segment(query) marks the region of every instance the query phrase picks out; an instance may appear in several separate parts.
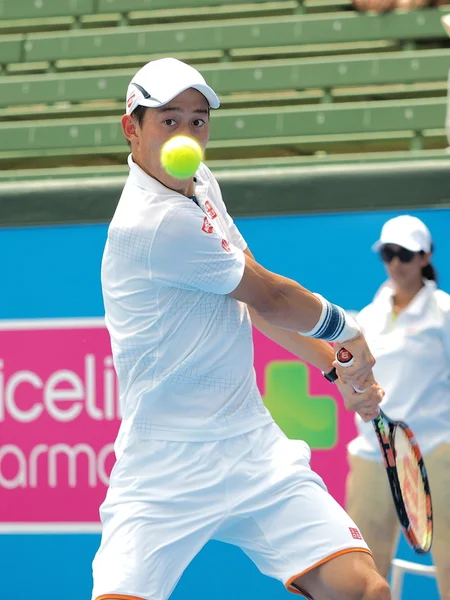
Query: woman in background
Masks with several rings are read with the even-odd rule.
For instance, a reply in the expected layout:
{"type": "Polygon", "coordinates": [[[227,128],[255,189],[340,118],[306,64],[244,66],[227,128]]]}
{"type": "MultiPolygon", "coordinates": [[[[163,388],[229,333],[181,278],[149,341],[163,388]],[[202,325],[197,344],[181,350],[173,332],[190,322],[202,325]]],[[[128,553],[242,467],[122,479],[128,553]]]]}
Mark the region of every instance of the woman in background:
{"type": "MultiPolygon", "coordinates": [[[[450,296],[437,288],[437,276],[431,262],[433,247],[430,233],[424,223],[415,217],[405,215],[388,220],[382,228],[380,240],[372,247],[380,256],[387,270],[388,279],[377,292],[372,302],[361,311],[357,319],[376,360],[374,375],[386,392],[381,407],[391,419],[406,421],[415,433],[423,454],[430,482],[434,519],[434,536],[432,552],[438,575],[438,584],[442,600],[450,600],[450,296]]],[[[376,437],[372,425],[356,418],[358,436],[349,445],[350,472],[347,483],[347,511],[360,528],[371,550],[380,573],[387,578],[398,538],[399,527],[396,514],[376,437]]]]}

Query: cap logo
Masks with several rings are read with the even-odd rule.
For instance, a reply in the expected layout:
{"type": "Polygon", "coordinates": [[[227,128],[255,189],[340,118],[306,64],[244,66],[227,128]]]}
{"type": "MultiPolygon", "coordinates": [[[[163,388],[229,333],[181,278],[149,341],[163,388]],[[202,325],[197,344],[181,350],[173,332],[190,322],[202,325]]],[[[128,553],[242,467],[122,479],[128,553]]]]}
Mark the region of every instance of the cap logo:
{"type": "Polygon", "coordinates": [[[145,99],[150,99],[151,97],[151,96],[143,87],[138,84],[134,82],[132,82],[132,86],[133,84],[142,94],[145,99]]]}
{"type": "Polygon", "coordinates": [[[127,103],[127,107],[130,108],[131,108],[132,105],[136,96],[136,93],[134,93],[128,98],[127,103]]]}

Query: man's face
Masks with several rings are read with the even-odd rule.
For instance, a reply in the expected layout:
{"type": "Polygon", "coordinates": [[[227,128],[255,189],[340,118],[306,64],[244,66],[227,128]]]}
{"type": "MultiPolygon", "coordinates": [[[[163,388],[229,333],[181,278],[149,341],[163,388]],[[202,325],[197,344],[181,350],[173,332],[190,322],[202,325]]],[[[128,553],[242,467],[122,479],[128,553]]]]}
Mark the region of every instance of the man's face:
{"type": "Polygon", "coordinates": [[[125,136],[131,143],[133,158],[136,163],[146,172],[169,188],[179,191],[185,190],[193,179],[183,180],[176,179],[167,174],[161,164],[161,148],[166,141],[176,135],[186,135],[195,139],[205,151],[209,136],[209,106],[205,97],[197,89],[189,88],[177,96],[165,106],[158,108],[150,108],[146,110],[143,121],[142,126],[130,115],[123,115],[122,120],[122,126],[125,136]]]}

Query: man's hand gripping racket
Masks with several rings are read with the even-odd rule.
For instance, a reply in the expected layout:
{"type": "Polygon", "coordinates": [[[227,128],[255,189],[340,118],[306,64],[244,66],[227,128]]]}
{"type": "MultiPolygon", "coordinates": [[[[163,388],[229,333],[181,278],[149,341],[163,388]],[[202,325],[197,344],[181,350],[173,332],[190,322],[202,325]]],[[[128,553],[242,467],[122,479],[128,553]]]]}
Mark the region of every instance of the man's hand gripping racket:
{"type": "MultiPolygon", "coordinates": [[[[426,470],[420,449],[413,433],[406,423],[390,419],[380,408],[379,413],[372,421],[383,457],[394,502],[398,517],[407,541],[417,553],[426,553],[431,549],[433,533],[433,526],[432,507],[430,489],[426,470]]],[[[352,366],[354,360],[352,354],[344,348],[340,348],[336,354],[336,361],[340,367],[352,366]]],[[[355,391],[362,391],[355,387],[355,391]]]]}

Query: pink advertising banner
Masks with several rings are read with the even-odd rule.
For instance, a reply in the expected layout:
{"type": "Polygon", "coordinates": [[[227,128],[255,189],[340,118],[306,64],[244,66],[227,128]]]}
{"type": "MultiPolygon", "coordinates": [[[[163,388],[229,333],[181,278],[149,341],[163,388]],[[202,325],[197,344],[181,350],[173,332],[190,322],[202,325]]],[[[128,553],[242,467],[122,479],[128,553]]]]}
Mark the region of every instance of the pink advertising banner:
{"type": "MultiPolygon", "coordinates": [[[[0,322],[0,495],[0,531],[99,531],[98,509],[104,497],[110,471],[114,462],[113,443],[120,421],[117,380],[113,369],[109,338],[102,319],[75,319],[71,320],[8,321],[0,322]]],[[[255,331],[255,364],[260,390],[275,419],[290,437],[306,439],[313,449],[312,465],[324,478],[332,494],[342,503],[347,468],[345,446],[354,434],[353,418],[344,410],[334,387],[323,379],[317,370],[308,368],[255,331]]]]}
{"type": "Polygon", "coordinates": [[[0,502],[0,523],[30,524],[67,523],[98,523],[98,508],[104,497],[109,474],[114,460],[112,444],[119,426],[118,390],[112,363],[109,337],[101,319],[91,320],[18,322],[2,324],[0,332],[0,488],[6,501],[0,502]]]}

